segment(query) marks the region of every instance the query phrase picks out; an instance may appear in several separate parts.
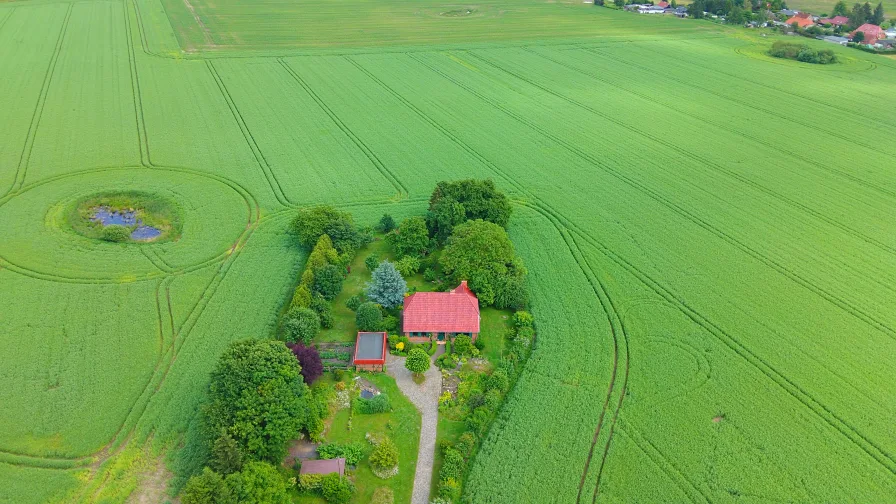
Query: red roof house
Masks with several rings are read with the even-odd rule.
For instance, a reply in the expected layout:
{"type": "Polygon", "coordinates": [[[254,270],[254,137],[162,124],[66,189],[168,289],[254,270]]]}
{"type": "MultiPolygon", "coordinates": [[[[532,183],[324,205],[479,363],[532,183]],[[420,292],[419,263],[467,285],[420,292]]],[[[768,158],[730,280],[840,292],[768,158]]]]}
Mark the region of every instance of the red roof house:
{"type": "Polygon", "coordinates": [[[666,8],[669,7],[669,3],[665,1],[661,1],[655,4],[658,7],[666,8]]]}
{"type": "Polygon", "coordinates": [[[359,332],[357,335],[353,363],[357,370],[374,371],[382,371],[386,360],[387,336],[386,332],[359,332]]]}
{"type": "Polygon", "coordinates": [[[415,342],[428,341],[434,336],[441,340],[461,334],[469,335],[475,340],[480,331],[480,313],[478,299],[464,280],[458,287],[448,292],[418,292],[406,297],[404,301],[403,320],[403,334],[415,342]]]}
{"type": "Polygon", "coordinates": [[[789,27],[795,23],[801,28],[807,28],[815,24],[812,20],[809,13],[799,13],[789,19],[785,22],[789,27]]]}
{"type": "Polygon", "coordinates": [[[849,34],[850,38],[854,38],[857,32],[861,32],[865,35],[861,43],[874,45],[878,40],[886,38],[885,32],[877,25],[867,23],[860,26],[855,30],[849,34]]]}
{"type": "Polygon", "coordinates": [[[818,20],[820,25],[829,24],[835,26],[841,26],[845,25],[849,23],[849,18],[845,16],[839,15],[832,18],[826,18],[818,20]]]}

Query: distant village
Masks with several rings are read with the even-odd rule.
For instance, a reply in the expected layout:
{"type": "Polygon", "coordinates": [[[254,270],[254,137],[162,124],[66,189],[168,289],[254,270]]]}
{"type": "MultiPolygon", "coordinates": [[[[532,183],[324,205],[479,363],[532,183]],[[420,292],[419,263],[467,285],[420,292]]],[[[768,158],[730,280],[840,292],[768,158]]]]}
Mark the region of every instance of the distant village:
{"type": "Polygon", "coordinates": [[[870,52],[896,52],[896,19],[885,22],[882,4],[873,9],[869,3],[855,5],[852,9],[848,9],[844,1],[837,2],[831,13],[813,13],[790,9],[780,0],[768,3],[752,0],[739,5],[731,0],[695,0],[686,6],[677,5],[675,0],[632,4],[625,4],[625,0],[615,0],[611,5],[603,0],[594,0],[594,4],[646,15],[668,15],[682,18],[707,19],[726,24],[741,25],[751,28],[771,28],[786,34],[809,37],[845,46],[857,47],[870,52]]]}

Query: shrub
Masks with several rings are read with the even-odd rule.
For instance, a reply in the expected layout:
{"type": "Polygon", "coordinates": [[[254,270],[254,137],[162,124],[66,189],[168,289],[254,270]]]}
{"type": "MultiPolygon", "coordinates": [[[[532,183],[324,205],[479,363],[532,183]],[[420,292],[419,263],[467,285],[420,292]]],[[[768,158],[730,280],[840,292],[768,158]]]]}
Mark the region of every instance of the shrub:
{"type": "Polygon", "coordinates": [[[236,442],[230,435],[224,432],[216,439],[212,445],[210,453],[209,466],[218,473],[225,475],[240,471],[243,464],[243,455],[236,442]]]}
{"type": "Polygon", "coordinates": [[[314,347],[297,344],[289,347],[297,359],[301,367],[301,374],[306,384],[310,385],[320,377],[323,373],[323,365],[318,350],[314,347]]]}
{"type": "Polygon", "coordinates": [[[205,466],[201,473],[190,478],[184,488],[181,494],[181,502],[184,504],[216,504],[219,502],[225,502],[225,499],[230,497],[230,492],[221,475],[205,466]]]}
{"type": "Polygon", "coordinates": [[[298,236],[299,242],[304,246],[310,248],[315,245],[319,238],[326,233],[332,241],[334,247],[341,252],[356,249],[363,244],[364,238],[355,227],[350,213],[340,211],[329,205],[320,205],[300,209],[292,224],[292,229],[298,236]]]}
{"type": "Polygon", "coordinates": [[[284,479],[273,465],[263,462],[248,462],[241,472],[229,475],[225,480],[228,486],[232,491],[235,499],[231,501],[222,500],[217,502],[237,502],[241,504],[287,504],[289,500],[284,479]]]}
{"type": "Polygon", "coordinates": [[[377,229],[383,233],[387,233],[391,231],[395,228],[395,222],[393,218],[390,214],[384,214],[381,218],[378,223],[377,229]]]}
{"type": "Polygon", "coordinates": [[[534,316],[530,313],[526,311],[518,311],[513,314],[512,321],[514,328],[519,329],[523,327],[534,327],[534,316]]]}
{"type": "Polygon", "coordinates": [[[318,293],[312,299],[310,307],[319,317],[321,327],[326,329],[332,327],[334,320],[332,305],[318,293]]]}
{"type": "Polygon", "coordinates": [[[433,282],[437,280],[438,279],[438,275],[435,269],[433,268],[426,268],[424,271],[423,276],[424,280],[428,282],[433,282]]]}
{"type": "Polygon", "coordinates": [[[408,356],[405,362],[405,366],[408,370],[417,375],[425,373],[430,367],[430,356],[424,351],[417,348],[409,351],[408,356]]]}
{"type": "Polygon", "coordinates": [[[440,481],[438,490],[440,498],[445,499],[449,502],[453,502],[457,500],[460,488],[457,479],[453,478],[448,478],[440,481]]]}
{"type": "Polygon", "coordinates": [[[346,504],[351,498],[354,492],[354,488],[351,482],[346,478],[341,476],[337,473],[332,473],[323,477],[321,481],[320,488],[321,494],[327,502],[334,504],[346,504]]]}
{"type": "Polygon", "coordinates": [[[534,329],[531,327],[523,327],[518,330],[516,334],[516,338],[531,342],[534,337],[535,333],[534,329]]]}
{"type": "Polygon", "coordinates": [[[457,366],[458,360],[455,354],[450,353],[446,353],[436,358],[436,365],[441,369],[453,369],[457,366]]]}
{"type": "Polygon", "coordinates": [[[319,315],[309,308],[292,308],[287,313],[284,319],[281,330],[284,340],[290,343],[302,342],[308,345],[320,330],[321,325],[319,315]]]}
{"type": "Polygon", "coordinates": [[[429,245],[429,232],[424,217],[416,216],[403,220],[396,230],[388,236],[388,240],[399,257],[408,256],[419,257],[425,254],[429,245]]]}
{"type": "Polygon", "coordinates": [[[358,310],[358,308],[364,301],[364,296],[361,294],[355,294],[348,299],[345,304],[347,308],[354,312],[358,310]]]}
{"type": "Polygon", "coordinates": [[[348,465],[357,465],[361,460],[363,456],[363,446],[356,443],[345,444],[333,443],[323,444],[318,446],[318,454],[321,459],[345,458],[348,465]]]}
{"type": "Polygon", "coordinates": [[[103,241],[114,242],[118,243],[130,241],[131,229],[128,227],[120,225],[111,225],[104,227],[100,236],[103,241]]]}
{"type": "Polygon", "coordinates": [[[369,462],[373,468],[383,470],[395,467],[398,463],[399,452],[397,447],[391,439],[385,438],[376,445],[369,458],[369,462]]]}
{"type": "Polygon", "coordinates": [[[426,221],[432,235],[441,241],[447,237],[455,226],[469,220],[482,219],[506,228],[512,212],[512,208],[506,195],[498,191],[492,179],[468,179],[451,182],[442,181],[437,184],[431,196],[429,209],[426,217],[426,221]]]}
{"type": "Polygon", "coordinates": [[[391,315],[387,315],[389,316],[384,317],[380,326],[380,330],[387,332],[393,332],[397,330],[398,326],[398,321],[397,317],[391,315]]]}
{"type": "Polygon", "coordinates": [[[380,306],[373,302],[368,301],[360,305],[356,312],[356,325],[360,331],[376,331],[380,330],[383,320],[382,312],[380,306]]]}
{"type": "Polygon", "coordinates": [[[316,490],[320,488],[321,482],[323,475],[319,474],[300,474],[297,481],[297,486],[299,490],[306,492],[310,492],[316,490]]]}
{"type": "Polygon", "coordinates": [[[508,390],[509,386],[509,379],[505,371],[499,369],[495,370],[491,375],[484,377],[484,387],[486,391],[495,390],[502,394],[508,390]]]}
{"type": "Polygon", "coordinates": [[[357,399],[358,412],[362,414],[374,414],[387,412],[391,410],[391,404],[387,394],[382,393],[369,399],[361,398],[357,399]]]}
{"type": "Polygon", "coordinates": [[[295,308],[309,308],[311,305],[312,297],[309,289],[305,284],[300,284],[296,289],[290,304],[290,309],[295,308]]]}
{"type": "Polygon", "coordinates": [[[368,270],[372,271],[376,269],[380,262],[378,256],[374,254],[372,254],[365,258],[364,263],[368,270]]]}
{"type": "Polygon", "coordinates": [[[396,268],[394,264],[388,261],[383,261],[372,273],[371,281],[366,286],[366,298],[389,309],[394,308],[402,304],[404,300],[404,296],[407,291],[407,285],[401,274],[396,268]]]}
{"type": "Polygon", "coordinates": [[[334,299],[342,290],[343,278],[342,270],[337,266],[329,264],[314,270],[314,287],[313,291],[329,301],[334,299]]]}
{"type": "Polygon", "coordinates": [[[472,343],[471,337],[466,335],[460,335],[454,338],[453,345],[453,352],[458,355],[463,356],[471,356],[474,354],[475,348],[472,343]]]}
{"type": "Polygon", "coordinates": [[[465,462],[461,453],[456,448],[449,448],[444,451],[442,466],[439,475],[441,480],[445,480],[449,478],[453,478],[459,480],[462,476],[465,469],[465,462]]]}
{"type": "Polygon", "coordinates": [[[420,268],[420,261],[417,257],[405,256],[395,263],[396,268],[402,276],[407,277],[416,274],[420,268]]]}
{"type": "Polygon", "coordinates": [[[466,424],[469,430],[480,436],[484,434],[488,427],[491,415],[490,411],[486,407],[480,406],[474,410],[472,414],[465,419],[466,424]]]}
{"type": "Polygon", "coordinates": [[[468,459],[471,456],[476,444],[476,436],[471,432],[465,432],[459,437],[455,447],[458,452],[462,455],[464,459],[468,459]]]}

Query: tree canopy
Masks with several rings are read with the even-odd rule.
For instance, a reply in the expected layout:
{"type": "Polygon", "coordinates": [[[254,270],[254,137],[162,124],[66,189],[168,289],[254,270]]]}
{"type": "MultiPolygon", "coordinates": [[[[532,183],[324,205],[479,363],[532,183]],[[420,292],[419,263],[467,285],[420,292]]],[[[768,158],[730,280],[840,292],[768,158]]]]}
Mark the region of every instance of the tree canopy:
{"type": "Polygon", "coordinates": [[[343,284],[343,273],[342,269],[332,264],[329,264],[314,270],[314,292],[318,293],[325,299],[329,301],[333,300],[341,292],[343,284]]]}
{"type": "Polygon", "coordinates": [[[366,286],[365,296],[371,301],[379,304],[388,309],[395,308],[403,303],[404,296],[407,291],[407,284],[401,274],[397,269],[394,264],[388,261],[383,261],[379,265],[372,273],[371,280],[366,286]]]}
{"type": "Polygon", "coordinates": [[[351,213],[340,211],[329,205],[319,205],[300,209],[292,224],[293,231],[297,234],[300,243],[304,246],[310,248],[314,246],[319,238],[325,234],[329,236],[334,247],[341,253],[356,249],[364,244],[364,236],[356,229],[351,213]]]}
{"type": "Polygon", "coordinates": [[[443,181],[438,183],[431,196],[429,209],[426,219],[431,235],[441,242],[448,237],[455,226],[467,220],[479,219],[491,222],[506,228],[510,218],[512,210],[509,200],[504,193],[498,191],[493,180],[489,179],[467,179],[450,182],[443,181]]]}
{"type": "Polygon", "coordinates": [[[405,367],[414,374],[420,374],[424,373],[429,369],[431,364],[429,355],[423,350],[419,348],[414,348],[409,353],[405,362],[405,367]]]}
{"type": "Polygon", "coordinates": [[[284,339],[287,343],[302,342],[308,345],[319,331],[321,327],[320,317],[315,311],[309,308],[301,307],[292,307],[285,315],[282,323],[281,332],[284,339]]]}
{"type": "Polygon", "coordinates": [[[379,305],[373,302],[363,302],[358,308],[356,312],[356,325],[360,331],[379,331],[381,328],[383,320],[382,312],[379,305]]]}
{"type": "Polygon", "coordinates": [[[301,369],[301,374],[305,383],[309,385],[313,384],[323,373],[323,365],[318,350],[314,347],[301,344],[290,345],[290,349],[298,361],[301,369]]]}
{"type": "Polygon", "coordinates": [[[212,439],[217,439],[224,432],[234,439],[242,453],[252,459],[279,463],[285,454],[287,440],[294,438],[311,420],[307,403],[309,392],[300,374],[298,361],[282,342],[267,340],[245,340],[232,343],[226,348],[212,372],[208,394],[209,399],[203,410],[204,427],[212,439]]]}
{"type": "MultiPolygon", "coordinates": [[[[457,283],[466,279],[470,288],[478,297],[481,303],[487,306],[495,304],[497,300],[517,299],[520,295],[511,291],[515,289],[523,289],[523,279],[525,271],[505,230],[496,224],[480,220],[473,220],[457,226],[448,240],[440,259],[443,270],[453,282],[457,283]]],[[[501,302],[498,307],[510,307],[501,302]]]]}
{"type": "Polygon", "coordinates": [[[395,231],[389,234],[388,239],[399,258],[405,256],[418,257],[424,256],[429,246],[429,231],[427,227],[426,221],[423,217],[415,216],[403,220],[395,231]]]}

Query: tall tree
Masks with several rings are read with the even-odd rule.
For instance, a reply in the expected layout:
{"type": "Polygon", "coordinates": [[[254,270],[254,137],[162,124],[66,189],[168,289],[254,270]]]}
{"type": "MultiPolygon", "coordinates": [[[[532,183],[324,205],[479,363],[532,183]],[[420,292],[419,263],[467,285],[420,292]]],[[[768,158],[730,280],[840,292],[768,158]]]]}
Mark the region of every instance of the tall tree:
{"type": "Polygon", "coordinates": [[[415,375],[420,375],[424,373],[429,369],[431,364],[429,355],[423,350],[419,348],[414,348],[409,353],[404,366],[415,375]]]}
{"type": "Polygon", "coordinates": [[[882,24],[884,20],[884,10],[881,2],[875,8],[868,22],[873,24],[878,25],[882,24]]]}
{"type": "Polygon", "coordinates": [[[301,368],[300,372],[305,383],[309,385],[313,384],[323,373],[323,365],[318,350],[312,346],[306,346],[302,344],[288,346],[298,361],[301,368]]]}
{"type": "Polygon", "coordinates": [[[509,200],[506,195],[498,190],[493,180],[489,179],[468,179],[451,182],[439,182],[433,192],[430,199],[430,205],[426,220],[432,236],[441,241],[448,237],[453,227],[466,220],[482,219],[506,228],[509,221],[512,210],[509,200]]]}
{"type": "Polygon", "coordinates": [[[833,7],[832,13],[832,17],[835,16],[844,16],[849,17],[849,10],[846,4],[843,0],[839,0],[833,7]]]}
{"type": "Polygon", "coordinates": [[[394,233],[389,234],[388,239],[390,243],[399,257],[407,256],[420,257],[424,255],[429,246],[429,231],[425,219],[420,216],[414,216],[406,219],[402,221],[394,233]]]}
{"type": "Polygon", "coordinates": [[[311,420],[307,403],[309,392],[300,374],[299,364],[294,356],[281,341],[263,340],[245,340],[232,343],[225,349],[212,372],[208,393],[209,399],[202,412],[203,425],[213,440],[225,432],[237,443],[241,452],[250,459],[280,463],[286,453],[286,443],[297,435],[311,420]]]}
{"type": "Polygon", "coordinates": [[[371,281],[366,285],[366,297],[371,301],[379,304],[388,309],[394,308],[403,303],[405,293],[407,292],[407,284],[401,274],[396,268],[394,264],[388,261],[383,261],[372,273],[371,281]]]}

